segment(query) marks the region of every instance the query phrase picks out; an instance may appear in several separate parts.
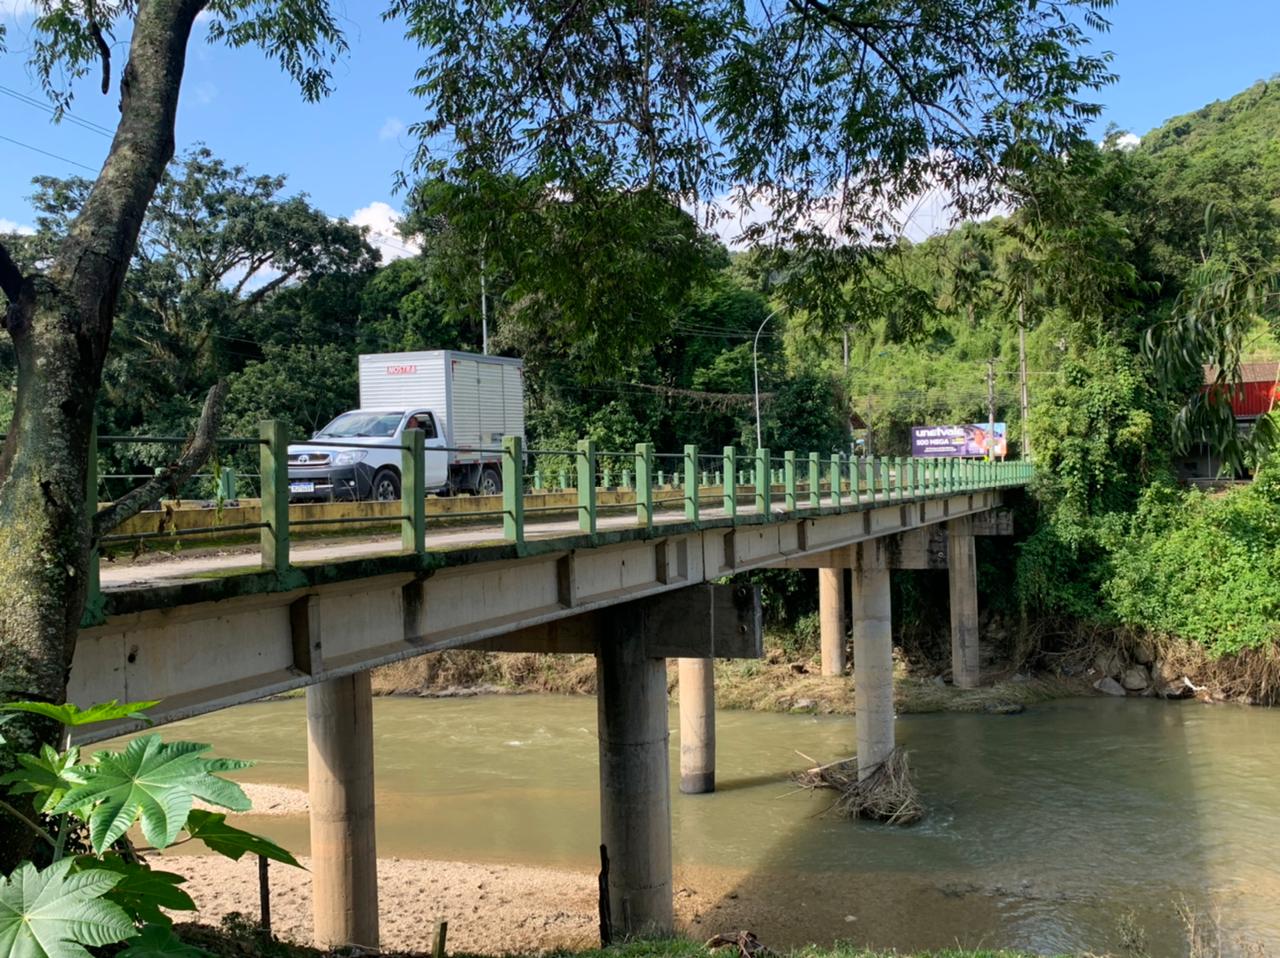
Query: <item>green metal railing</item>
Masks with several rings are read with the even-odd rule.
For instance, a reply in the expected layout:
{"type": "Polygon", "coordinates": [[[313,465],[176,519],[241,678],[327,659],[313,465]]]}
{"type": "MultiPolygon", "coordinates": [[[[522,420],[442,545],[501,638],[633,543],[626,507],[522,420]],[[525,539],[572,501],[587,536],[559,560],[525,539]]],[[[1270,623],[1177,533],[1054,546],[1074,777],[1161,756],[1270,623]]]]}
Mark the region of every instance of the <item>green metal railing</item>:
{"type": "MultiPolygon", "coordinates": [[[[576,517],[577,534],[596,535],[603,508],[611,514],[634,507],[634,526],[651,530],[664,511],[682,513],[684,521],[695,526],[709,519],[774,521],[790,517],[856,510],[894,503],[1023,485],[1034,477],[1029,462],[981,462],[976,460],[802,454],[787,449],[780,458],[764,447],[743,458],[735,447],[725,446],[719,455],[701,455],[695,445],[686,445],[680,453],[657,455],[651,443],[638,443],[632,452],[600,451],[592,440],[582,440],[569,450],[526,449],[520,437],[505,437],[499,450],[469,450],[500,462],[502,488],[500,509],[467,512],[467,517],[500,517],[504,541],[522,545],[529,531],[527,514],[558,513],[561,527],[544,528],[544,532],[573,535],[568,519],[576,517]],[[548,493],[548,472],[556,472],[556,489],[573,495],[569,502],[526,504],[529,493],[548,493]],[[602,489],[611,495],[605,507],[599,502],[602,489]]],[[[424,553],[428,543],[423,432],[406,430],[397,448],[401,451],[402,510],[399,515],[289,519],[288,434],[282,421],[261,422],[258,437],[218,441],[259,447],[260,522],[182,530],[181,536],[259,529],[262,569],[282,575],[290,569],[290,529],[320,524],[400,522],[402,551],[424,553]]],[[[96,433],[87,494],[91,509],[97,508],[96,433]]],[[[101,607],[96,561],[90,562],[90,611],[101,607]]],[[[104,542],[174,534],[162,532],[110,535],[104,542]]],[[[185,441],[168,437],[103,437],[107,441],[185,441]]]]}

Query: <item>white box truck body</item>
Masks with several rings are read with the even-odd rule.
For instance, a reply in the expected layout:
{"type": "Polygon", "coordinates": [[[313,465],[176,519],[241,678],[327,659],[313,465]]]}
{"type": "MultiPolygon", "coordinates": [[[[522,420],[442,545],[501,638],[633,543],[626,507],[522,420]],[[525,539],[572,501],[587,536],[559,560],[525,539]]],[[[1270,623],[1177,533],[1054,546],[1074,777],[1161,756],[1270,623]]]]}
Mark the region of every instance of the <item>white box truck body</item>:
{"type": "Polygon", "coordinates": [[[524,437],[523,360],[443,350],[363,355],[359,357],[360,408],[343,414],[315,434],[311,441],[289,447],[290,499],[319,501],[399,498],[403,433],[412,427],[424,430],[425,484],[428,492],[496,494],[501,491],[501,446],[504,435],[524,437]]]}

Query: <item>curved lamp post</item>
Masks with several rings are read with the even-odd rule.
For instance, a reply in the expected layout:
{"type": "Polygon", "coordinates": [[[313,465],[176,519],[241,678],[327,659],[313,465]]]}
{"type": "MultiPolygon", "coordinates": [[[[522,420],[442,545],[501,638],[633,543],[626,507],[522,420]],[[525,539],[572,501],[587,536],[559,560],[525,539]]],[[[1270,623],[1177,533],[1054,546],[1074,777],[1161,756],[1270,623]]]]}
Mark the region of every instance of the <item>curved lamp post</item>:
{"type": "Polygon", "coordinates": [[[757,449],[762,448],[762,436],[760,406],[758,362],[758,344],[759,338],[766,324],[775,316],[783,310],[781,306],[767,315],[760,325],[754,338],[753,345],[754,391],[757,443],[757,449]]]}

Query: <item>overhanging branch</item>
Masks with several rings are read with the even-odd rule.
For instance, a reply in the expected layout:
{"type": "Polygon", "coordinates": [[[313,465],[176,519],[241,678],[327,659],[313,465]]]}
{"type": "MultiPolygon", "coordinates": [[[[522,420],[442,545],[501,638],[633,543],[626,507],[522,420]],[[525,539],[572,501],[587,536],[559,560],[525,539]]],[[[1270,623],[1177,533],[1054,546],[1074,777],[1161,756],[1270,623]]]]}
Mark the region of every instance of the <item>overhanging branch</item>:
{"type": "Polygon", "coordinates": [[[226,382],[219,382],[209,392],[193,435],[176,462],[97,513],[93,521],[93,538],[100,538],[143,510],[148,505],[163,497],[171,488],[185,483],[207,462],[214,448],[216,433],[220,423],[227,391],[226,382]]]}
{"type": "Polygon", "coordinates": [[[0,243],[0,288],[10,303],[16,303],[23,280],[22,274],[8,252],[4,245],[0,243]]]}

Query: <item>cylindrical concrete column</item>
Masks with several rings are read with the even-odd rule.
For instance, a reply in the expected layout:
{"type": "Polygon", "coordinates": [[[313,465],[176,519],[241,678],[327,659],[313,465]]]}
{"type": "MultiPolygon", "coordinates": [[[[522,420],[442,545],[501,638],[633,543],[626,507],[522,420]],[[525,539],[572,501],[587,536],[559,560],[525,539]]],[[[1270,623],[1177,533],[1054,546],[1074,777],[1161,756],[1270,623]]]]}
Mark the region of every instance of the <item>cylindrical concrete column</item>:
{"type": "Polygon", "coordinates": [[[315,944],[322,948],[355,945],[376,950],[379,945],[377,861],[375,837],[372,698],[369,672],[365,671],[307,688],[308,758],[313,899],[313,921],[315,944]]]}
{"type": "Polygon", "coordinates": [[[844,570],[839,568],[819,568],[818,573],[820,638],[822,674],[829,676],[844,674],[845,661],[844,570]]]}
{"type": "Polygon", "coordinates": [[[859,547],[860,559],[853,571],[853,628],[857,754],[859,779],[866,778],[888,759],[895,747],[894,722],[890,573],[885,563],[880,543],[868,542],[859,547]]]}
{"type": "Polygon", "coordinates": [[[670,935],[673,929],[670,786],[669,782],[666,667],[664,659],[647,657],[641,630],[623,627],[603,642],[597,655],[598,719],[602,841],[610,858],[609,882],[610,912],[614,936],[670,935]]]}
{"type": "Polygon", "coordinates": [[[688,795],[715,792],[714,660],[701,658],[679,658],[678,663],[680,735],[680,791],[688,795]]]}
{"type": "Polygon", "coordinates": [[[975,545],[971,516],[948,520],[948,545],[949,583],[953,683],[958,688],[976,688],[980,682],[980,658],[975,545]]]}

